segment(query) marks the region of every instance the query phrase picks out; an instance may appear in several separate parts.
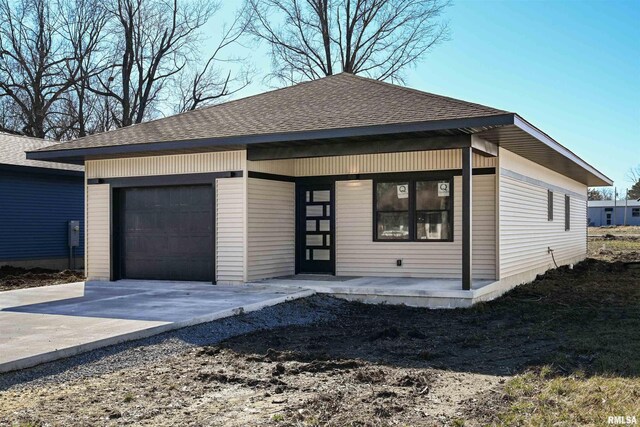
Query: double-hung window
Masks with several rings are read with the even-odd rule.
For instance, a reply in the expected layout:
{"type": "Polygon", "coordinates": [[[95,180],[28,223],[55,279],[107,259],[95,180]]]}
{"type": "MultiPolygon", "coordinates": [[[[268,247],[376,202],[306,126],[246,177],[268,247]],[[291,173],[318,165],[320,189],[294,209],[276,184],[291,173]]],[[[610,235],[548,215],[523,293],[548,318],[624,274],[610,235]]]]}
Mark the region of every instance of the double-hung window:
{"type": "Polygon", "coordinates": [[[379,241],[453,241],[452,188],[452,179],[439,180],[419,179],[384,181],[376,181],[374,191],[375,195],[374,210],[374,240],[379,241]]]}

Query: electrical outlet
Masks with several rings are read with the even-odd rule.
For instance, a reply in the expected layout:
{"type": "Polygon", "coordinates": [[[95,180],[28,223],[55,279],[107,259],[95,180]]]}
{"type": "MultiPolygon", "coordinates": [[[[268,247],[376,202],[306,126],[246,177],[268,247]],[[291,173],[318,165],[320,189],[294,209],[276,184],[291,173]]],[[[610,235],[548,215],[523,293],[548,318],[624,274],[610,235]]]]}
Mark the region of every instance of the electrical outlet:
{"type": "Polygon", "coordinates": [[[402,261],[403,263],[402,259],[397,259],[396,261],[396,265],[397,267],[401,267],[402,265],[402,261]]]}

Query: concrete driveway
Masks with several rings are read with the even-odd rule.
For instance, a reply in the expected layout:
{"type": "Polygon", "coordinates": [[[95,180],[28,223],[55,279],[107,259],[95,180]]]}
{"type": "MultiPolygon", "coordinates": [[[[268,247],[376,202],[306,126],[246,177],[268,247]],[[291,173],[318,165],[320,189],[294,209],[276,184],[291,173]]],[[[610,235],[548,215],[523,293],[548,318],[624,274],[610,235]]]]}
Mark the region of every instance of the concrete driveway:
{"type": "Polygon", "coordinates": [[[121,342],[146,337],[167,331],[259,309],[286,301],[312,295],[314,290],[286,289],[261,285],[224,286],[198,283],[147,281],[126,281],[113,282],[83,282],[61,285],[0,292],[0,373],[23,368],[121,342]]]}

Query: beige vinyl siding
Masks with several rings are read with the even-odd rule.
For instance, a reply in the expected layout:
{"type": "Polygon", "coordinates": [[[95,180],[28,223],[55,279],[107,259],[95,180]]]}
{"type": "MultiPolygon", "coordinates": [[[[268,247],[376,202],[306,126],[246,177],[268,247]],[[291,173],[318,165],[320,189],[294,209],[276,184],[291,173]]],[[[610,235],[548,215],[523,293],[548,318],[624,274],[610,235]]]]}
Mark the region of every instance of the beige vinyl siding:
{"type": "Polygon", "coordinates": [[[587,187],[583,184],[568,177],[544,167],[541,165],[524,158],[506,149],[499,148],[500,164],[500,168],[512,171],[522,175],[546,182],[552,185],[558,186],[579,194],[586,198],[587,187]]]}
{"type": "Polygon", "coordinates": [[[295,273],[295,184],[291,182],[276,181],[251,178],[248,181],[248,280],[254,280],[291,275],[295,273]]]}
{"type": "Polygon", "coordinates": [[[499,197],[500,211],[499,221],[500,225],[500,278],[530,273],[532,275],[554,267],[552,258],[548,251],[549,247],[554,250],[555,261],[560,265],[581,259],[586,256],[586,186],[529,161],[501,148],[499,197]],[[570,196],[571,229],[565,232],[565,194],[570,196]],[[553,221],[548,221],[547,201],[549,188],[553,191],[553,221]]]}
{"type": "MultiPolygon", "coordinates": [[[[454,242],[373,242],[373,180],[341,181],[336,182],[336,273],[340,275],[406,277],[461,278],[461,206],[462,196],[461,177],[454,177],[454,242]],[[403,259],[403,267],[396,267],[396,259],[403,259]]],[[[494,279],[496,270],[495,263],[496,230],[495,203],[495,175],[475,175],[473,179],[473,273],[474,279],[494,279]]]]}
{"type": "Polygon", "coordinates": [[[110,206],[110,184],[87,185],[86,196],[86,234],[85,238],[86,244],[86,274],[88,280],[110,280],[110,229],[111,225],[110,206]]]}
{"type": "Polygon", "coordinates": [[[241,283],[245,281],[245,217],[246,205],[245,178],[218,178],[216,182],[216,249],[216,281],[221,284],[234,283],[241,283]]]}
{"type": "Polygon", "coordinates": [[[183,174],[194,173],[204,173],[230,171],[239,171],[244,169],[246,164],[246,150],[236,151],[183,154],[155,156],[92,160],[88,160],[85,165],[87,178],[104,178],[183,174]]]}
{"type": "Polygon", "coordinates": [[[295,164],[298,159],[283,159],[279,160],[247,161],[248,170],[251,171],[280,175],[291,176],[296,176],[295,169],[295,164]]]}
{"type": "MultiPolygon", "coordinates": [[[[355,155],[261,161],[248,161],[248,170],[269,173],[293,176],[312,176],[400,172],[461,169],[461,150],[439,150],[355,155]]],[[[474,168],[495,167],[495,157],[485,157],[474,153],[474,168]]]]}

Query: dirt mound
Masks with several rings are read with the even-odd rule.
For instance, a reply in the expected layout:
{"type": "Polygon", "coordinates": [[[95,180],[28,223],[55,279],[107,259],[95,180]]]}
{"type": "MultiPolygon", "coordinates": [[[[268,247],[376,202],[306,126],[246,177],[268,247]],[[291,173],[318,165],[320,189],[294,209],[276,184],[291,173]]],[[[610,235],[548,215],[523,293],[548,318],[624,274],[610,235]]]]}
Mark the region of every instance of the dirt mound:
{"type": "Polygon", "coordinates": [[[45,286],[82,281],[84,280],[83,274],[77,271],[68,270],[60,271],[38,268],[27,269],[18,267],[8,266],[4,266],[0,268],[0,291],[45,286]]]}

